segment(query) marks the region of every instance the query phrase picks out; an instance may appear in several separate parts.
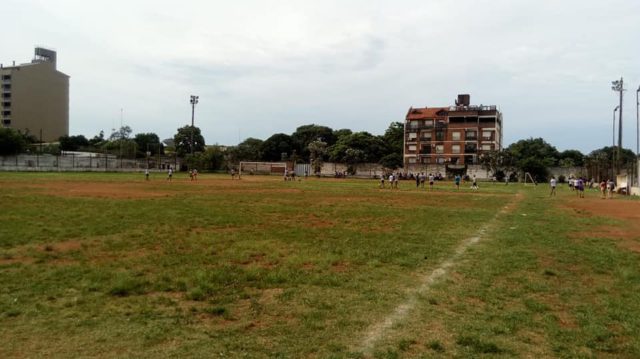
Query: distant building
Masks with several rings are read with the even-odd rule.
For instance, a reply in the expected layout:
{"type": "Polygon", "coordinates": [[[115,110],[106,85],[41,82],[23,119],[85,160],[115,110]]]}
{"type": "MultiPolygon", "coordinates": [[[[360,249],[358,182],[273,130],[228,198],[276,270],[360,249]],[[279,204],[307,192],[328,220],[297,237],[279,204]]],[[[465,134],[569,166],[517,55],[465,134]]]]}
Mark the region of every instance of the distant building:
{"type": "Polygon", "coordinates": [[[417,108],[410,108],[406,116],[405,124],[404,161],[404,168],[409,171],[416,171],[428,165],[444,165],[452,169],[462,169],[467,165],[478,164],[479,156],[484,152],[502,149],[502,115],[496,106],[470,105],[470,94],[459,95],[455,105],[447,107],[417,108]]]}
{"type": "Polygon", "coordinates": [[[42,140],[46,142],[57,141],[59,137],[69,133],[69,76],[56,70],[56,51],[36,47],[34,59],[29,63],[5,67],[0,63],[0,122],[1,126],[28,132],[38,138],[42,135],[42,140]]]}

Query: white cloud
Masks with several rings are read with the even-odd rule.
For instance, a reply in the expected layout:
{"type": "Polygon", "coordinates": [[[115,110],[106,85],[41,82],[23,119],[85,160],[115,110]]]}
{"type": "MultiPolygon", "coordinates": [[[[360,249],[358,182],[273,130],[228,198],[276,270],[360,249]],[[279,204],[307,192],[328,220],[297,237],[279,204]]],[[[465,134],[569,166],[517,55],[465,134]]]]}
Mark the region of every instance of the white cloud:
{"type": "MultiPolygon", "coordinates": [[[[473,102],[499,105],[505,113],[506,141],[514,141],[526,136],[542,136],[561,148],[574,147],[586,151],[609,143],[610,113],[617,102],[608,82],[622,75],[629,84],[628,99],[640,80],[637,15],[640,11],[640,3],[621,0],[602,2],[572,0],[559,2],[547,0],[388,1],[204,1],[63,1],[8,0],[5,28],[15,29],[15,36],[3,40],[1,62],[29,60],[34,44],[50,45],[59,51],[59,68],[71,76],[71,131],[90,136],[119,122],[120,107],[125,109],[125,121],[137,132],[157,132],[162,138],[172,136],[176,128],[190,122],[189,94],[200,94],[196,123],[200,125],[208,142],[235,144],[239,135],[265,138],[276,132],[291,133],[296,127],[313,122],[381,134],[391,121],[401,120],[409,106],[450,105],[458,92],[471,92],[473,102]]],[[[636,113],[629,99],[623,116],[631,120],[636,113]]],[[[624,138],[629,147],[636,139],[629,135],[624,138]]],[[[624,127],[631,133],[631,121],[624,127]]]]}

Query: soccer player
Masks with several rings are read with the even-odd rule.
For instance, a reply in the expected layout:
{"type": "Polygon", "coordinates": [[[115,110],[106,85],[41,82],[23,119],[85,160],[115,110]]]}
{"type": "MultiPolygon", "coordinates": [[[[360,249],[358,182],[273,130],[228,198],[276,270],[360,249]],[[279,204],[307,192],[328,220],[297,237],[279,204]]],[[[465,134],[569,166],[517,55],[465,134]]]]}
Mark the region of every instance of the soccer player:
{"type": "Polygon", "coordinates": [[[431,192],[433,190],[434,182],[435,179],[432,173],[430,173],[429,176],[429,188],[431,192]]]}
{"type": "Polygon", "coordinates": [[[603,179],[600,183],[599,185],[601,194],[601,199],[605,199],[606,197],[607,182],[603,179]]]}
{"type": "Polygon", "coordinates": [[[555,177],[552,176],[550,181],[550,185],[551,189],[550,196],[556,196],[556,188],[557,182],[555,178],[555,177]]]}
{"type": "Polygon", "coordinates": [[[145,180],[148,181],[149,181],[149,170],[147,167],[145,170],[145,180]]]}
{"type": "Polygon", "coordinates": [[[476,175],[474,174],[473,176],[471,189],[476,190],[478,190],[477,179],[476,180],[476,175]]]}
{"type": "Polygon", "coordinates": [[[383,173],[380,177],[380,181],[379,188],[380,188],[384,189],[385,187],[385,176],[383,173]]]}
{"type": "Polygon", "coordinates": [[[455,174],[454,181],[455,185],[457,190],[459,190],[460,186],[461,177],[458,173],[456,176],[455,174]]]}
{"type": "Polygon", "coordinates": [[[171,182],[172,180],[173,170],[171,166],[169,166],[168,173],[168,175],[167,180],[171,182]]]}

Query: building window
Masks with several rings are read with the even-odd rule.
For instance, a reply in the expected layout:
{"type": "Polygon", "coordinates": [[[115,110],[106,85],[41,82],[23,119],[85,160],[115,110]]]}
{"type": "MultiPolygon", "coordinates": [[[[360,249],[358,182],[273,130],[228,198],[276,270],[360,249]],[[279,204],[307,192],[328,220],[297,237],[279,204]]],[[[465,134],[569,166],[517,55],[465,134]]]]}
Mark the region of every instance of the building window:
{"type": "Polygon", "coordinates": [[[2,115],[8,117],[12,116],[11,115],[11,111],[2,111],[2,115]]]}
{"type": "Polygon", "coordinates": [[[409,126],[407,127],[411,128],[415,128],[414,129],[418,127],[419,123],[419,121],[409,121],[409,126]]]}
{"type": "Polygon", "coordinates": [[[417,137],[417,133],[413,132],[411,133],[409,133],[409,138],[407,139],[411,140],[415,140],[417,137]]]}
{"type": "Polygon", "coordinates": [[[436,132],[436,140],[439,141],[444,141],[444,132],[445,131],[439,130],[437,131],[436,132]]]}
{"type": "Polygon", "coordinates": [[[3,90],[11,90],[11,85],[9,84],[3,84],[2,87],[3,90]]]}
{"type": "Polygon", "coordinates": [[[477,140],[477,132],[474,130],[468,130],[470,131],[466,131],[465,139],[468,140],[477,140]]]}
{"type": "Polygon", "coordinates": [[[491,140],[492,134],[493,131],[483,131],[482,134],[483,139],[486,140],[491,140]]]}
{"type": "Polygon", "coordinates": [[[2,78],[2,80],[11,80],[11,75],[3,75],[2,78]]]}
{"type": "Polygon", "coordinates": [[[408,147],[408,151],[412,151],[412,152],[417,150],[417,146],[415,145],[411,145],[408,147]]]}
{"type": "Polygon", "coordinates": [[[417,163],[416,162],[416,158],[411,157],[409,158],[408,159],[408,163],[413,164],[417,163]]]}
{"type": "Polygon", "coordinates": [[[424,164],[428,164],[430,163],[430,159],[429,157],[426,157],[422,158],[422,163],[424,164]]]}
{"type": "Polygon", "coordinates": [[[11,120],[6,119],[2,121],[3,125],[6,126],[10,126],[11,124],[11,120]]]}
{"type": "Polygon", "coordinates": [[[421,151],[420,153],[423,154],[430,154],[431,152],[431,146],[427,145],[426,146],[422,146],[421,151]]]}
{"type": "Polygon", "coordinates": [[[433,126],[433,120],[425,120],[424,123],[425,126],[433,126]]]}
{"type": "Polygon", "coordinates": [[[461,133],[459,131],[455,131],[453,132],[452,133],[452,140],[457,141],[461,140],[461,133]]]}
{"type": "Polygon", "coordinates": [[[465,147],[465,153],[469,154],[470,153],[476,153],[477,151],[477,147],[475,143],[471,143],[473,144],[466,144],[465,147]]]}
{"type": "Polygon", "coordinates": [[[445,159],[442,157],[438,157],[437,159],[437,163],[439,164],[443,164],[445,163],[445,159]]]}
{"type": "Polygon", "coordinates": [[[490,144],[483,144],[482,146],[482,150],[484,151],[488,151],[492,150],[492,145],[490,144]]]}
{"type": "Polygon", "coordinates": [[[437,154],[441,154],[444,153],[444,145],[436,145],[436,152],[437,154]]]}
{"type": "Polygon", "coordinates": [[[9,108],[11,106],[11,102],[2,102],[2,107],[7,108],[9,108]]]}
{"type": "Polygon", "coordinates": [[[432,138],[432,133],[430,132],[423,132],[421,135],[421,140],[428,141],[430,141],[432,138]]]}
{"type": "Polygon", "coordinates": [[[452,145],[452,153],[454,154],[458,154],[460,153],[460,149],[461,149],[460,145],[452,145]]]}

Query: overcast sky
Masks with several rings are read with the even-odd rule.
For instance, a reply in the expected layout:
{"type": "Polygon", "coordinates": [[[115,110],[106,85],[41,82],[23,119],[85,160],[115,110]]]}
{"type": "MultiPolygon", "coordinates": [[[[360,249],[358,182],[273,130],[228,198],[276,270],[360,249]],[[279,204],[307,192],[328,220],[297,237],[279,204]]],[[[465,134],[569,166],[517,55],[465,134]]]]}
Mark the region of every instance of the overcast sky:
{"type": "Polygon", "coordinates": [[[132,127],[134,133],[155,131],[162,139],[174,136],[176,129],[191,122],[190,94],[201,96],[196,109],[196,126],[201,127],[207,143],[233,145],[249,137],[264,139],[277,132],[291,134],[298,126],[312,123],[381,135],[392,121],[403,121],[409,107],[451,106],[458,93],[470,93],[472,104],[497,105],[504,114],[505,144],[529,137],[542,137],[561,150],[574,148],[586,152],[612,143],[612,113],[619,100],[611,88],[611,81],[624,77],[626,86],[624,113],[624,146],[636,150],[636,90],[640,84],[640,0],[458,0],[374,1],[370,0],[212,1],[86,1],[2,0],[3,28],[9,36],[2,36],[0,63],[27,62],[32,58],[34,44],[57,49],[59,70],[70,75],[70,133],[92,137],[102,130],[108,135],[113,127],[119,127],[123,108],[123,123],[132,127]]]}

